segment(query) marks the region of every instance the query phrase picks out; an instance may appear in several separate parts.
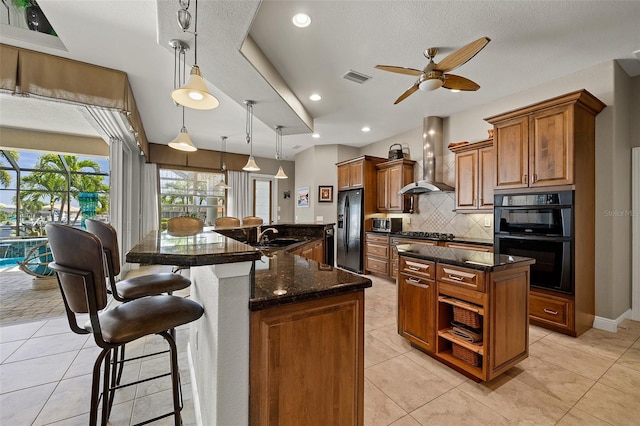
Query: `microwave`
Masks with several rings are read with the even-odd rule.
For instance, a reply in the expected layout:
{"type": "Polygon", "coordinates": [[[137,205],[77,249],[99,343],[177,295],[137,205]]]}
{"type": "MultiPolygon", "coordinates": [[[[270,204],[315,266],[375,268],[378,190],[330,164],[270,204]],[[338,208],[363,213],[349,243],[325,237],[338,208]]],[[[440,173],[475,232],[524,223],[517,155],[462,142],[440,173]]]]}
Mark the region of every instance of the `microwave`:
{"type": "Polygon", "coordinates": [[[372,231],[377,232],[382,232],[393,233],[402,231],[402,218],[372,218],[372,231]]]}

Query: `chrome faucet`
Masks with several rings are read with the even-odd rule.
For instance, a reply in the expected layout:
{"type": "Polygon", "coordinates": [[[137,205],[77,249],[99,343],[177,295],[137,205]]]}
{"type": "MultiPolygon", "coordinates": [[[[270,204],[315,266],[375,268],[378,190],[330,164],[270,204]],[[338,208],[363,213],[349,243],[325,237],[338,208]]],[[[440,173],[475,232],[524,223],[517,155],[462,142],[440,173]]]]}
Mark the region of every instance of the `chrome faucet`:
{"type": "Polygon", "coordinates": [[[263,238],[268,238],[265,234],[269,231],[271,231],[275,234],[279,232],[276,228],[268,228],[263,231],[262,232],[261,227],[259,224],[257,227],[257,237],[256,239],[258,244],[264,243],[263,242],[263,238]]]}

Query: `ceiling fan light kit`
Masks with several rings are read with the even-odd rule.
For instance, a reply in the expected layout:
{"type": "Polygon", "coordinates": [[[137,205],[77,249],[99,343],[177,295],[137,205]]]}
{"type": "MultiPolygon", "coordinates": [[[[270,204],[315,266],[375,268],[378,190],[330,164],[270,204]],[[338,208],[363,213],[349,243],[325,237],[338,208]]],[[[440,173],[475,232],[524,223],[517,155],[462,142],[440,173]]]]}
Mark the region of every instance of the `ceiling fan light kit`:
{"type": "Polygon", "coordinates": [[[478,90],[480,86],[467,78],[452,74],[448,74],[448,72],[464,64],[472,58],[490,42],[489,37],[483,37],[468,44],[449,55],[437,64],[433,59],[438,52],[438,49],[433,47],[425,50],[424,55],[429,61],[422,71],[412,68],[383,65],[377,65],[375,68],[385,71],[414,76],[418,77],[415,83],[399,96],[393,104],[397,104],[418,90],[425,91],[432,91],[442,87],[454,91],[473,91],[478,90]]]}

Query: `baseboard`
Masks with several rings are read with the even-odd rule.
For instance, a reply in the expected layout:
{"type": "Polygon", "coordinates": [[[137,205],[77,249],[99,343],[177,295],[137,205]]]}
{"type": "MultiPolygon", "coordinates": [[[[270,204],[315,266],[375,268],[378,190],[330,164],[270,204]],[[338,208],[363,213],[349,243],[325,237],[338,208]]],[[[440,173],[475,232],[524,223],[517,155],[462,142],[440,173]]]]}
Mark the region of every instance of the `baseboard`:
{"type": "Polygon", "coordinates": [[[632,313],[631,309],[629,309],[626,311],[616,319],[610,319],[596,316],[593,323],[593,328],[611,332],[616,333],[618,325],[625,319],[630,318],[632,313]]]}
{"type": "Polygon", "coordinates": [[[197,426],[201,426],[203,425],[200,407],[199,398],[195,373],[192,357],[191,348],[190,344],[187,344],[187,351],[189,367],[189,371],[191,380],[192,396],[193,403],[194,407],[195,417],[195,421],[197,426]]]}

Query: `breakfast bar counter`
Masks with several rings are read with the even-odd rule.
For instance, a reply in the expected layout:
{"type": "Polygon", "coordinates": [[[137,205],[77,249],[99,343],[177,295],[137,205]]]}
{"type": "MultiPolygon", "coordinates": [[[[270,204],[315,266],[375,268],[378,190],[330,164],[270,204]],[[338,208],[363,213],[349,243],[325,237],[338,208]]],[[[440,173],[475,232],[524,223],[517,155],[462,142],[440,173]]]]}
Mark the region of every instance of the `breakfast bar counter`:
{"type": "Polygon", "coordinates": [[[364,366],[364,288],[372,286],[370,279],[292,253],[297,247],[312,244],[319,238],[309,233],[309,227],[279,225],[281,234],[290,238],[298,231],[305,230],[296,243],[283,247],[257,248],[235,239],[251,235],[250,229],[203,231],[190,235],[178,235],[157,231],[149,232],[126,256],[126,261],[133,263],[172,265],[189,268],[192,283],[189,297],[205,308],[203,317],[190,325],[188,350],[194,403],[199,424],[265,424],[281,415],[293,423],[363,424],[364,366]]]}

